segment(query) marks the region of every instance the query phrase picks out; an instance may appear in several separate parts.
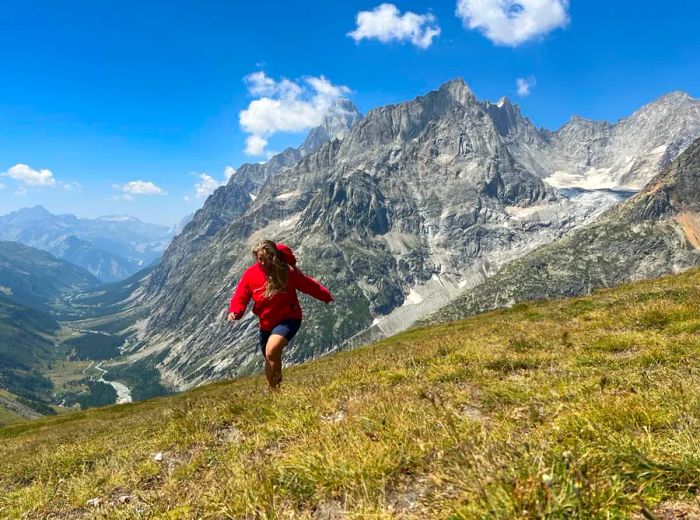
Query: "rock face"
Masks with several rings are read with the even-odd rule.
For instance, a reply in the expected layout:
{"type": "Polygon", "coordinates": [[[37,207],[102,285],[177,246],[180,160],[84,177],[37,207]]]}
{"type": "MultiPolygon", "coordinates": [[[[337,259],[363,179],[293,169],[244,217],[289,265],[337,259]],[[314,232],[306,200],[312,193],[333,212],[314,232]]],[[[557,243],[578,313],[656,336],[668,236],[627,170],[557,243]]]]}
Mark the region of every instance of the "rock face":
{"type": "Polygon", "coordinates": [[[646,188],[623,204],[608,211],[597,221],[576,231],[559,241],[546,245],[511,263],[485,282],[461,295],[438,312],[425,318],[424,323],[447,321],[522,301],[585,294],[593,290],[623,283],[677,272],[700,264],[700,139],[698,139],[662,173],[653,179],[646,188]]]}
{"type": "Polygon", "coordinates": [[[0,217],[0,240],[16,241],[48,252],[59,258],[83,268],[102,281],[109,282],[123,279],[142,269],[159,258],[172,238],[172,232],[165,226],[144,223],[132,217],[124,216],[110,216],[93,219],[78,218],[72,215],[54,215],[41,206],[25,208],[0,217]]]}

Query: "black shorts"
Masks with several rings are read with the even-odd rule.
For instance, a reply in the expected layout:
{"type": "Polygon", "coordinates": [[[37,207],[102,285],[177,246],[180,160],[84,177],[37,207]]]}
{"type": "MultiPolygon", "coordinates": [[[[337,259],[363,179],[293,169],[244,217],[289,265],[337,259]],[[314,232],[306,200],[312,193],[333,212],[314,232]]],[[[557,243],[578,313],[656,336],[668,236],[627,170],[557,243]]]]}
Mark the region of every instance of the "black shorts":
{"type": "Polygon", "coordinates": [[[265,331],[260,328],[260,345],[263,356],[266,354],[266,345],[269,338],[272,334],[280,335],[286,338],[289,343],[299,330],[302,320],[300,319],[288,319],[280,322],[270,331],[265,331]]]}

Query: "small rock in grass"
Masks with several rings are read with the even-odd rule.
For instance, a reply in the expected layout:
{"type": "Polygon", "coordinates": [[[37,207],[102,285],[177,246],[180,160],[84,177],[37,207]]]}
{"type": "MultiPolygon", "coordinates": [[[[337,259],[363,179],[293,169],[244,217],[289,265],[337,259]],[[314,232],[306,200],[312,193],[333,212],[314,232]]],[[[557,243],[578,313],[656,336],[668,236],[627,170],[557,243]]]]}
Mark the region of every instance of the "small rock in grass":
{"type": "Polygon", "coordinates": [[[153,456],[153,460],[157,462],[161,462],[163,459],[163,454],[162,452],[158,452],[153,456]]]}
{"type": "Polygon", "coordinates": [[[337,423],[343,421],[345,418],[345,414],[343,410],[341,410],[331,415],[325,415],[320,418],[324,421],[327,422],[337,423]]]}
{"type": "Polygon", "coordinates": [[[218,436],[218,441],[223,444],[235,444],[243,442],[245,439],[245,435],[238,429],[232,425],[219,431],[218,436]]]}
{"type": "Polygon", "coordinates": [[[86,503],[87,506],[96,507],[100,506],[102,502],[103,501],[99,498],[91,498],[93,499],[89,499],[86,503]]]}
{"type": "Polygon", "coordinates": [[[130,502],[131,500],[131,496],[129,495],[121,495],[118,500],[121,504],[125,504],[130,502]]]}

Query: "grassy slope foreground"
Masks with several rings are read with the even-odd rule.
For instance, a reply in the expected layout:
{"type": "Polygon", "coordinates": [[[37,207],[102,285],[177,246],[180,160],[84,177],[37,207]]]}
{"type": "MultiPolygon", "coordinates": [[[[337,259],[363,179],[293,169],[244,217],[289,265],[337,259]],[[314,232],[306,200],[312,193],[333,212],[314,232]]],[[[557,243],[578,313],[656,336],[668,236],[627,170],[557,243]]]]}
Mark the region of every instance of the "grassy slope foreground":
{"type": "Polygon", "coordinates": [[[444,325],[412,330],[359,350],[341,353],[286,370],[282,391],[272,394],[264,390],[261,376],[210,385],[179,395],[19,424],[0,429],[0,517],[53,518],[505,518],[617,518],[696,513],[700,471],[700,272],[696,269],[680,275],[607,290],[583,298],[526,304],[444,325]]]}

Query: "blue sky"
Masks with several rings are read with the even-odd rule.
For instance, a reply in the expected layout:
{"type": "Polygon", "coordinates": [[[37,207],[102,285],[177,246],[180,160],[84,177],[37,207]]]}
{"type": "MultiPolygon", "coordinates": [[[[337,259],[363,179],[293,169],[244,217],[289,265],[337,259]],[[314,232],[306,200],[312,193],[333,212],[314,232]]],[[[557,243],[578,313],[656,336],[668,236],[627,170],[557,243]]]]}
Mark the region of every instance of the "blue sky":
{"type": "MultiPolygon", "coordinates": [[[[174,223],[203,204],[194,186],[200,182],[200,196],[242,163],[264,160],[268,153],[299,144],[306,133],[304,127],[336,92],[351,98],[363,113],[377,106],[414,98],[455,77],[463,77],[480,99],[496,100],[504,94],[517,102],[536,125],[556,129],[573,115],[614,121],[667,92],[678,89],[700,97],[699,1],[517,0],[505,17],[495,19],[478,10],[475,0],[432,2],[396,0],[380,14],[378,2],[333,2],[99,1],[5,0],[0,13],[0,69],[0,215],[27,205],[42,204],[52,211],[90,217],[107,214],[131,214],[149,222],[174,223]],[[281,114],[265,112],[261,99],[303,104],[289,113],[298,120],[270,121],[281,114]],[[256,156],[246,155],[246,138],[256,134],[267,142],[264,148],[258,143],[256,156]],[[518,96],[518,78],[534,82],[526,96],[518,96]],[[314,78],[327,87],[321,96],[313,85],[314,78]],[[243,128],[239,116],[246,110],[251,117],[243,128]],[[536,26],[534,32],[519,31],[527,22],[536,26]],[[292,97],[284,85],[295,85],[299,92],[292,97]],[[255,83],[249,74],[264,72],[255,83]],[[357,16],[367,12],[361,24],[357,16]]],[[[481,4],[508,2],[515,0],[482,0],[481,4]]]]}

